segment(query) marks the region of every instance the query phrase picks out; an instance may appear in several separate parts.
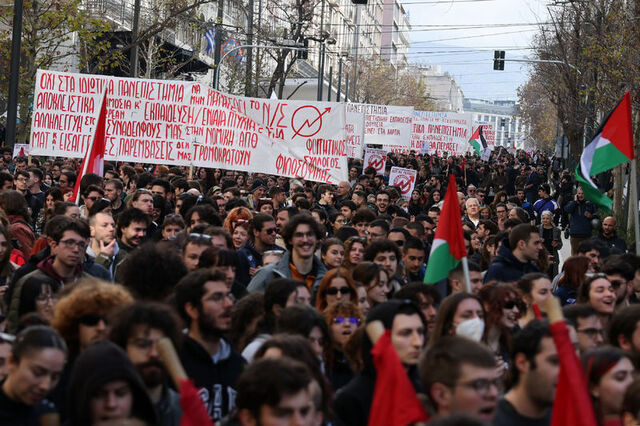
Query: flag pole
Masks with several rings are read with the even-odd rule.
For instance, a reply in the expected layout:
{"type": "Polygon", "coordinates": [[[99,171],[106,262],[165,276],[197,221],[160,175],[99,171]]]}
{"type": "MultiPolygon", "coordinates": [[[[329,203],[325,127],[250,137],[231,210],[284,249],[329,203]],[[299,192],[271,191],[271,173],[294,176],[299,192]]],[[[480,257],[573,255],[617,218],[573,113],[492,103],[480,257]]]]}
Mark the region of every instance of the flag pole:
{"type": "Polygon", "coordinates": [[[465,281],[465,288],[467,292],[471,294],[472,292],[470,281],[470,277],[468,261],[466,256],[463,256],[461,260],[463,268],[463,272],[465,281]]]}
{"type": "Polygon", "coordinates": [[[640,253],[640,231],[638,198],[637,181],[637,170],[636,157],[631,161],[630,186],[631,192],[630,201],[632,205],[632,213],[634,217],[635,248],[636,254],[640,253]]]}

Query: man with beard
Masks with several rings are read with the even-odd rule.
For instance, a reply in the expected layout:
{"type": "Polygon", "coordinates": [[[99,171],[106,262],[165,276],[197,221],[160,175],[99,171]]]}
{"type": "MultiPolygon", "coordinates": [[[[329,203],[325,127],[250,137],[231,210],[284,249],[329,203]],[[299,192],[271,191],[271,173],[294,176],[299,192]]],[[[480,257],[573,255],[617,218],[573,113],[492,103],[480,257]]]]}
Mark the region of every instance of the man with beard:
{"type": "Polygon", "coordinates": [[[320,259],[314,254],[317,243],[323,236],[319,225],[311,215],[299,213],[292,218],[281,234],[287,245],[287,251],[279,262],[261,268],[254,276],[247,287],[247,291],[264,291],[268,283],[277,278],[290,278],[305,283],[309,289],[316,289],[319,285],[326,272],[326,268],[320,259]]]}
{"type": "Polygon", "coordinates": [[[117,232],[119,238],[117,242],[119,251],[114,260],[114,278],[120,264],[124,261],[128,254],[142,243],[147,233],[147,229],[152,220],[147,214],[136,208],[128,208],[121,213],[118,217],[117,232]]]}
{"type": "Polygon", "coordinates": [[[156,344],[160,339],[168,337],[175,347],[179,347],[180,332],[178,326],[179,320],[174,312],[164,305],[157,303],[150,303],[138,302],[119,311],[113,317],[114,321],[110,333],[110,340],[121,347],[126,353],[140,375],[148,393],[154,405],[161,426],[179,426],[182,415],[179,393],[168,387],[168,375],[160,358],[157,349],[156,344]]]}
{"type": "Polygon", "coordinates": [[[636,365],[640,364],[640,305],[634,304],[616,312],[609,323],[609,341],[611,345],[618,347],[631,354],[636,365]]]}
{"type": "Polygon", "coordinates": [[[548,321],[534,320],[525,326],[515,337],[513,341],[511,374],[513,386],[498,403],[493,422],[493,426],[507,426],[518,425],[545,426],[550,424],[551,418],[551,409],[554,401],[555,389],[559,371],[559,364],[557,351],[549,329],[548,321]]]}
{"type": "Polygon", "coordinates": [[[230,292],[226,284],[226,276],[222,271],[202,269],[186,275],[177,285],[175,291],[175,301],[179,312],[188,325],[188,332],[179,351],[180,358],[188,376],[193,379],[210,417],[216,422],[226,415],[234,408],[236,392],[235,388],[237,380],[245,365],[244,359],[232,349],[230,344],[221,337],[231,329],[231,311],[233,304],[230,292]]]}
{"type": "Polygon", "coordinates": [[[108,270],[112,280],[114,275],[114,257],[118,254],[119,250],[115,236],[115,223],[111,213],[99,212],[89,218],[89,223],[91,238],[90,243],[86,250],[87,255],[94,259],[94,262],[102,266],[108,270]]]}

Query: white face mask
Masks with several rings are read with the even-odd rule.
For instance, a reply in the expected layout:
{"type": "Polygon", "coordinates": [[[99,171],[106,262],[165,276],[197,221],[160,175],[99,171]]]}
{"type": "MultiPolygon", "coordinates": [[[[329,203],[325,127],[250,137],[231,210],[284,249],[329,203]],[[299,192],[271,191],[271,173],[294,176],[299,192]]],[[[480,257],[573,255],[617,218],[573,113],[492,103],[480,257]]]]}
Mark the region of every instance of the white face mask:
{"type": "Polygon", "coordinates": [[[468,338],[477,342],[481,340],[484,331],[485,325],[484,321],[478,317],[476,317],[471,319],[463,321],[456,326],[456,335],[468,338]]]}

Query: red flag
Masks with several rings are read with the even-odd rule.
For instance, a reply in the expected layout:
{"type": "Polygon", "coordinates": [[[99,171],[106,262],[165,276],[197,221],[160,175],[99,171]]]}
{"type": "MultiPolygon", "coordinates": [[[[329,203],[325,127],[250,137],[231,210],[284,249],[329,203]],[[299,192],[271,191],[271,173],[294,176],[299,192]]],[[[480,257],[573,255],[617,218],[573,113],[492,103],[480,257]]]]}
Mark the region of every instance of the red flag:
{"type": "Polygon", "coordinates": [[[464,171],[466,163],[466,157],[464,157],[463,156],[462,163],[461,167],[463,171],[464,171]]]}
{"type": "Polygon", "coordinates": [[[20,157],[24,157],[25,155],[24,147],[21,147],[18,155],[20,157]]]}
{"type": "Polygon", "coordinates": [[[213,423],[206,410],[203,403],[191,379],[182,379],[179,384],[180,396],[180,404],[183,411],[180,426],[213,426],[213,423]]]}
{"type": "Polygon", "coordinates": [[[97,123],[94,135],[92,142],[89,146],[83,160],[74,188],[73,193],[69,200],[78,203],[79,201],[79,192],[81,179],[85,174],[92,173],[102,176],[104,168],[105,136],[107,95],[105,91],[101,106],[97,123]]]}
{"type": "Polygon", "coordinates": [[[550,329],[557,350],[560,366],[553,407],[551,426],[597,426],[596,420],[583,371],[577,357],[575,349],[570,340],[568,329],[565,322],[561,320],[550,325],[550,329]]]}
{"type": "Polygon", "coordinates": [[[376,383],[369,416],[368,426],[404,426],[421,421],[428,421],[429,417],[417,397],[415,391],[399,358],[391,342],[390,332],[388,329],[380,338],[371,351],[377,372],[376,383]]]}

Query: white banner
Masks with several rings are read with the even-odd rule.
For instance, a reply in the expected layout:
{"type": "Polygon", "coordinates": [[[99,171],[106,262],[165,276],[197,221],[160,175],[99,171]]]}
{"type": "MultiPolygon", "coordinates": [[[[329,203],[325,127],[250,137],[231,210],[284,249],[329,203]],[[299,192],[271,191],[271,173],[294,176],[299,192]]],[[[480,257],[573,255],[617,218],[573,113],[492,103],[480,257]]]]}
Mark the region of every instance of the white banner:
{"type": "Polygon", "coordinates": [[[411,128],[413,111],[413,107],[374,105],[353,103],[352,108],[357,111],[365,114],[364,127],[364,144],[378,145],[393,144],[391,145],[409,146],[411,138],[411,128]]]}
{"type": "Polygon", "coordinates": [[[384,174],[385,169],[386,165],[387,155],[386,151],[377,149],[369,148],[364,148],[363,173],[366,168],[372,167],[376,170],[377,174],[384,174]]]}
{"type": "Polygon", "coordinates": [[[106,84],[108,98],[105,159],[159,164],[188,165],[258,172],[336,184],[348,177],[345,132],[346,122],[344,106],[337,103],[254,99],[227,95],[193,82],[133,79],[104,76],[66,73],[39,70],[36,77],[31,135],[31,154],[82,158],[86,151],[95,125],[100,96],[106,84]]]}
{"type": "Polygon", "coordinates": [[[391,167],[389,178],[389,185],[399,187],[401,192],[401,196],[406,199],[409,199],[415,187],[417,176],[417,172],[416,170],[397,167],[393,166],[395,167],[391,167]]]}
{"type": "Polygon", "coordinates": [[[427,111],[414,111],[413,118],[413,122],[410,146],[385,145],[383,148],[389,152],[407,154],[412,150],[418,153],[423,153],[447,152],[451,155],[461,155],[466,151],[469,139],[471,135],[472,115],[469,113],[458,114],[460,113],[427,111]]]}
{"type": "Polygon", "coordinates": [[[496,135],[495,128],[493,123],[485,122],[476,122],[473,127],[474,132],[479,125],[483,125],[482,131],[488,146],[489,147],[495,146],[496,135]]]}
{"type": "Polygon", "coordinates": [[[348,103],[345,104],[346,114],[346,146],[347,156],[351,158],[362,158],[363,152],[364,128],[364,124],[365,114],[354,107],[354,104],[348,103]]]}

